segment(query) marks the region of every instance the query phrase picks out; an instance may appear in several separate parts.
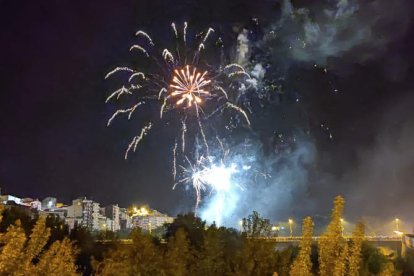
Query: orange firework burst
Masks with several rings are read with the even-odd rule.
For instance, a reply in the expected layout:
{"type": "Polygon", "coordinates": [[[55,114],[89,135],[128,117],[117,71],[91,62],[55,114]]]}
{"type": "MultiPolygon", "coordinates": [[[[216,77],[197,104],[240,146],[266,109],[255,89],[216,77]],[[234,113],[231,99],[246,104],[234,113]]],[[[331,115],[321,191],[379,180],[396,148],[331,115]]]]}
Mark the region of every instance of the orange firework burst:
{"type": "Polygon", "coordinates": [[[170,93],[171,97],[177,97],[179,98],[176,103],[177,106],[181,105],[186,102],[187,103],[187,107],[191,107],[193,104],[197,107],[202,102],[202,98],[211,94],[209,91],[205,90],[211,81],[206,78],[207,71],[202,73],[197,71],[195,67],[191,68],[188,64],[182,69],[178,69],[174,70],[174,75],[172,81],[170,85],[172,92],[170,93]]]}

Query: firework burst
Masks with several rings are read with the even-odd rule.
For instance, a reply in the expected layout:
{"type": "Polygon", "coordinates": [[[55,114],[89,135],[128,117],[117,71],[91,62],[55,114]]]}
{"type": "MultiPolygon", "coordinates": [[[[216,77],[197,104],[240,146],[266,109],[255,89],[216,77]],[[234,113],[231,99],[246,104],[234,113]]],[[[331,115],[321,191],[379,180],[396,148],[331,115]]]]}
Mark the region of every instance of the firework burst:
{"type": "Polygon", "coordinates": [[[180,98],[176,101],[176,105],[179,106],[186,102],[188,107],[195,105],[198,114],[198,107],[202,102],[202,97],[210,96],[212,94],[207,90],[208,86],[212,81],[206,78],[207,71],[202,73],[198,72],[195,67],[191,70],[188,64],[184,69],[178,70],[180,69],[174,69],[174,76],[170,85],[171,92],[170,95],[173,98],[177,97],[180,98]]]}
{"type": "MultiPolygon", "coordinates": [[[[105,80],[113,75],[123,73],[128,75],[127,83],[107,96],[106,102],[113,100],[118,100],[122,97],[132,96],[138,101],[131,106],[121,108],[115,111],[108,121],[108,127],[119,115],[127,113],[129,120],[141,105],[154,103],[159,104],[159,118],[163,120],[163,113],[175,111],[183,122],[182,135],[182,151],[185,152],[185,133],[187,129],[185,122],[188,117],[198,121],[197,126],[205,142],[206,140],[202,123],[221,110],[229,108],[233,110],[244,118],[246,123],[250,124],[247,114],[237,103],[230,101],[228,90],[237,90],[237,84],[251,78],[242,66],[233,63],[225,65],[220,63],[215,67],[202,59],[202,53],[208,44],[208,38],[212,37],[214,29],[210,28],[201,35],[192,52],[188,49],[190,42],[188,34],[188,25],[185,21],[181,34],[178,30],[175,23],[171,24],[173,36],[176,42],[175,51],[165,48],[158,51],[155,43],[148,33],[141,30],[135,32],[138,42],[130,47],[130,51],[138,52],[151,61],[151,65],[147,67],[147,72],[124,66],[116,67],[105,76],[105,80]],[[224,85],[223,77],[227,78],[229,85],[224,85]],[[214,112],[207,111],[214,110],[214,112]]],[[[133,137],[132,142],[134,151],[143,137],[143,133],[147,134],[155,120],[154,119],[143,127],[140,135],[133,137]]],[[[204,146],[208,148],[207,141],[204,146]]],[[[127,152],[131,149],[129,145],[127,152]]]]}
{"type": "Polygon", "coordinates": [[[186,156],[187,166],[180,166],[183,171],[183,177],[174,185],[174,189],[177,184],[183,183],[190,184],[194,188],[196,195],[196,203],[195,210],[197,210],[202,198],[202,193],[207,191],[220,193],[228,191],[232,184],[231,179],[233,174],[237,172],[236,165],[232,163],[229,167],[224,164],[224,159],[222,159],[216,164],[212,156],[202,156],[193,163],[186,156]]]}
{"type": "MultiPolygon", "coordinates": [[[[118,74],[124,77],[125,83],[106,98],[106,102],[117,101],[123,98],[134,97],[130,106],[120,108],[114,112],[107,122],[108,127],[118,116],[127,115],[128,120],[144,105],[158,105],[160,114],[144,124],[137,136],[133,137],[128,146],[125,155],[126,160],[131,151],[135,152],[139,144],[150,131],[157,122],[167,120],[177,120],[181,126],[174,137],[172,174],[175,180],[179,176],[183,176],[174,186],[179,183],[191,183],[195,190],[197,199],[196,208],[200,202],[202,192],[209,188],[218,191],[227,187],[218,185],[218,181],[213,176],[229,180],[230,175],[234,172],[232,167],[226,167],[222,164],[213,164],[209,151],[207,133],[204,129],[205,124],[213,128],[210,119],[226,109],[231,110],[232,116],[242,117],[242,124],[250,125],[248,115],[238,102],[239,96],[239,88],[251,80],[250,76],[241,65],[233,63],[226,63],[221,57],[220,62],[210,61],[204,52],[220,43],[208,42],[213,39],[214,29],[209,28],[192,39],[189,32],[188,24],[185,22],[181,32],[177,27],[175,23],[171,23],[172,37],[175,42],[175,46],[168,48],[159,47],[149,34],[141,30],[136,32],[137,42],[128,49],[136,53],[144,59],[146,65],[138,69],[125,66],[116,67],[105,76],[106,79],[118,74]],[[186,136],[192,140],[201,138],[203,145],[204,152],[200,158],[196,157],[193,163],[188,156],[192,156],[191,147],[186,146],[186,136]],[[172,117],[163,115],[172,112],[172,117]],[[181,174],[177,169],[181,169],[181,174]]],[[[220,143],[222,149],[224,154],[224,146],[220,143]]],[[[221,41],[220,36],[217,41],[221,41]]]]}

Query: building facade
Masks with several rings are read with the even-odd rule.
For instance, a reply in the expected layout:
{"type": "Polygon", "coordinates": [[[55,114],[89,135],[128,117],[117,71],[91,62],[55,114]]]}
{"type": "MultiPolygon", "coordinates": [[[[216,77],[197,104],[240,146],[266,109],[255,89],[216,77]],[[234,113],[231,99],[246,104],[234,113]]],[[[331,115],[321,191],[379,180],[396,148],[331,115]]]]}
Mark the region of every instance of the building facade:
{"type": "Polygon", "coordinates": [[[117,204],[115,205],[110,205],[103,208],[104,212],[103,215],[108,218],[112,221],[111,226],[112,227],[107,230],[115,231],[113,232],[118,231],[121,229],[120,222],[120,209],[118,205],[117,204]]]}
{"type": "Polygon", "coordinates": [[[42,200],[41,205],[42,210],[47,210],[45,209],[51,210],[56,208],[57,199],[53,197],[46,197],[46,198],[42,200]]]}
{"type": "Polygon", "coordinates": [[[100,229],[99,216],[100,218],[100,208],[99,203],[93,201],[85,198],[79,198],[72,201],[72,205],[67,207],[67,222],[70,229],[78,226],[83,227],[92,231],[99,231],[100,229]]]}
{"type": "Polygon", "coordinates": [[[128,213],[126,208],[120,208],[119,210],[120,226],[120,230],[122,231],[126,231],[132,228],[132,223],[130,215],[128,213]]]}
{"type": "Polygon", "coordinates": [[[158,212],[157,210],[153,210],[149,215],[145,216],[134,216],[132,219],[132,223],[134,228],[140,228],[147,231],[150,231],[162,226],[167,223],[172,223],[174,219],[174,218],[162,213],[158,212]]]}

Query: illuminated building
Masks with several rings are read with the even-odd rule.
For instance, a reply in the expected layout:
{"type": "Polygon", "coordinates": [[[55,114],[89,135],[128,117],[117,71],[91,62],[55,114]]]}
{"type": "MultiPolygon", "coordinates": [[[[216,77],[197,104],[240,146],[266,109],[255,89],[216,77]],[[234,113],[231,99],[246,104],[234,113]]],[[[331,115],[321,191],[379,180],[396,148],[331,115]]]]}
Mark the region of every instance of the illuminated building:
{"type": "Polygon", "coordinates": [[[7,205],[17,205],[26,207],[39,211],[41,210],[41,203],[39,200],[30,198],[20,198],[10,195],[1,195],[0,198],[0,203],[7,205]]]}
{"type": "Polygon", "coordinates": [[[131,217],[129,215],[126,208],[119,208],[119,216],[120,226],[120,230],[125,231],[131,229],[132,227],[131,217]]]}
{"type": "Polygon", "coordinates": [[[56,207],[56,205],[57,199],[53,197],[45,197],[47,198],[43,199],[41,203],[42,209],[43,210],[49,209],[49,210],[57,208],[56,207]]]}
{"type": "Polygon", "coordinates": [[[148,215],[142,216],[134,216],[132,219],[132,223],[134,228],[140,228],[144,230],[149,231],[164,225],[164,224],[173,222],[174,218],[167,215],[161,213],[156,210],[152,210],[148,215]]]}
{"type": "Polygon", "coordinates": [[[92,231],[96,230],[100,230],[99,225],[100,208],[99,203],[95,202],[91,200],[79,198],[72,201],[72,205],[68,207],[67,217],[66,220],[69,226],[70,230],[77,226],[84,227],[92,231]]]}
{"type": "Polygon", "coordinates": [[[1,195],[0,198],[0,202],[4,204],[10,204],[15,203],[13,204],[21,205],[22,203],[22,199],[14,196],[8,195],[1,195]]]}
{"type": "Polygon", "coordinates": [[[121,229],[120,224],[120,209],[118,205],[117,204],[115,205],[110,205],[103,208],[103,215],[111,220],[111,225],[110,229],[108,226],[108,230],[114,231],[118,231],[121,229]]]}
{"type": "Polygon", "coordinates": [[[98,217],[98,224],[97,228],[99,228],[94,230],[105,231],[113,231],[113,221],[109,218],[101,214],[98,217]]]}

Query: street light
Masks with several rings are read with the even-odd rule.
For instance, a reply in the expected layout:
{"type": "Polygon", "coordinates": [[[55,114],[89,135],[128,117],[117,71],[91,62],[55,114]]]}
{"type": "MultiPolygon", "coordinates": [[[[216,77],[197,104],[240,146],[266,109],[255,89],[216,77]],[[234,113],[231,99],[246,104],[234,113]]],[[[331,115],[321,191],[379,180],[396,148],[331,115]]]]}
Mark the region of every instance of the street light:
{"type": "Polygon", "coordinates": [[[340,218],[341,226],[341,235],[344,236],[344,219],[342,218],[340,218]]]}
{"type": "Polygon", "coordinates": [[[292,228],[293,220],[291,219],[288,220],[290,231],[290,237],[293,237],[293,232],[292,228]]]}
{"type": "Polygon", "coordinates": [[[399,232],[399,220],[400,222],[399,218],[395,218],[396,227],[396,231],[399,232]]]}
{"type": "Polygon", "coordinates": [[[274,237],[278,236],[278,231],[279,233],[280,227],[277,225],[273,225],[271,229],[273,233],[273,236],[276,236],[274,237]]]}

